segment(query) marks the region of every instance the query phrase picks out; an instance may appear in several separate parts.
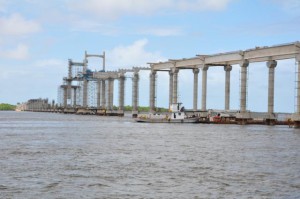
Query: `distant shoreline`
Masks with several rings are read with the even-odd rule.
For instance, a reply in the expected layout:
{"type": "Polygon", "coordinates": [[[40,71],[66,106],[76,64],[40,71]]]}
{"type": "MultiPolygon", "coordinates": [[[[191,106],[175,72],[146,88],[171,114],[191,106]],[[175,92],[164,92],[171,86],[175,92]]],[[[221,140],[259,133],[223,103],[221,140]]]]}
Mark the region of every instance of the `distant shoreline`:
{"type": "Polygon", "coordinates": [[[0,111],[15,111],[16,110],[16,106],[14,105],[9,104],[5,103],[1,103],[0,106],[0,111]]]}

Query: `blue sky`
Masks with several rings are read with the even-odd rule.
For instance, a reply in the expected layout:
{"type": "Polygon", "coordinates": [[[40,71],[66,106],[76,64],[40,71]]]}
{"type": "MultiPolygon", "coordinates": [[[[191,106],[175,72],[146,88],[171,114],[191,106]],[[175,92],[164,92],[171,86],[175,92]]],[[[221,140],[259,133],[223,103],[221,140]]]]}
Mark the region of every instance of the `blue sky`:
{"type": "MultiPolygon", "coordinates": [[[[247,49],[257,46],[267,46],[292,42],[300,40],[300,0],[254,0],[250,1],[236,0],[89,0],[82,1],[76,0],[54,0],[50,1],[30,0],[0,0],[0,103],[11,103],[24,102],[31,98],[41,98],[57,99],[57,86],[62,83],[62,77],[67,75],[67,62],[70,57],[75,61],[82,61],[85,50],[94,54],[106,51],[107,57],[107,70],[114,70],[120,68],[130,68],[134,66],[145,66],[147,62],[155,62],[170,59],[193,57],[197,54],[208,54],[247,49]]],[[[294,112],[294,104],[295,60],[285,60],[279,62],[276,68],[275,85],[275,111],[294,112]]],[[[255,111],[267,111],[267,75],[268,71],[265,63],[250,64],[249,75],[248,109],[255,111]]],[[[207,108],[224,108],[224,71],[222,67],[209,68],[208,75],[208,91],[207,108]]],[[[192,72],[188,70],[179,72],[179,98],[188,108],[192,108],[192,72]]],[[[168,77],[166,73],[158,73],[157,106],[168,106],[168,77]]],[[[231,77],[231,106],[234,110],[239,108],[239,66],[233,66],[231,77]]],[[[142,72],[141,76],[140,105],[149,105],[149,80],[147,72],[142,72]]],[[[127,79],[126,86],[127,90],[125,104],[131,104],[131,80],[127,79]]],[[[96,59],[91,59],[88,66],[93,70],[100,68],[101,62],[96,59]]],[[[199,108],[201,103],[201,71],[199,77],[199,108]]],[[[117,82],[115,82],[115,103],[117,106],[117,82]]]]}

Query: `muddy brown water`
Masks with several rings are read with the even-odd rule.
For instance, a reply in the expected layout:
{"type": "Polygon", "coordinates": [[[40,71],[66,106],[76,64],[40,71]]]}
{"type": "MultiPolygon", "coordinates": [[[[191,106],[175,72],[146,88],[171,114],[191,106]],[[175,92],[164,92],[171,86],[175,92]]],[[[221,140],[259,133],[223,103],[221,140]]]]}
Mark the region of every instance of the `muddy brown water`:
{"type": "Polygon", "coordinates": [[[281,126],[258,126],[254,125],[244,126],[234,125],[192,124],[158,124],[136,123],[128,116],[122,117],[84,116],[49,113],[15,112],[0,112],[0,198],[300,198],[300,130],[281,126]]]}

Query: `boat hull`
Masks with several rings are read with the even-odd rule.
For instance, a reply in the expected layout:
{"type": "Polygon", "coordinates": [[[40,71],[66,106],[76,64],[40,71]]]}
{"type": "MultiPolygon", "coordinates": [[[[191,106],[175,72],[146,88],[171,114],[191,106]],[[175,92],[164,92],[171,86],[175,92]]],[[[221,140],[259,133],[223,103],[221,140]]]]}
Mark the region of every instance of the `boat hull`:
{"type": "Polygon", "coordinates": [[[136,122],[147,123],[197,123],[199,122],[198,118],[190,118],[171,120],[173,119],[164,119],[152,118],[154,119],[148,118],[144,118],[146,119],[140,118],[136,118],[135,120],[136,122]]]}

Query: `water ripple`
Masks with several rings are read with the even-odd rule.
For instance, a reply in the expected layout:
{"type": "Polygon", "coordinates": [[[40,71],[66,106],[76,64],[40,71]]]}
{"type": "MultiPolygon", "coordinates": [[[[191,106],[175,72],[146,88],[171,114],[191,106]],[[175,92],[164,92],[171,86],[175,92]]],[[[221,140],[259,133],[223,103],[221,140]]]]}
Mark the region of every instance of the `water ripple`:
{"type": "Polygon", "coordinates": [[[282,127],[256,126],[185,124],[144,124],[134,123],[131,118],[85,116],[39,113],[30,113],[0,112],[0,198],[196,198],[300,198],[300,135],[299,130],[282,127]]]}

